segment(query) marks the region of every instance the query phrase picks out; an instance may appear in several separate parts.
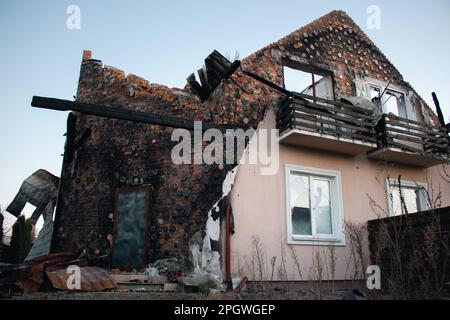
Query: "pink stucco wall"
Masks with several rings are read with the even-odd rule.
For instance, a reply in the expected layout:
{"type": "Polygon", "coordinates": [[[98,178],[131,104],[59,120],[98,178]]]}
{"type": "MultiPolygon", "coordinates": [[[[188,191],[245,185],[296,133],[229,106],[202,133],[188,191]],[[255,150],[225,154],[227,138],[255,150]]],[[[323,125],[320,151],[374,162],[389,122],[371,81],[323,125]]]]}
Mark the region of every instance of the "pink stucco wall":
{"type": "MultiPolygon", "coordinates": [[[[313,257],[318,250],[323,258],[328,255],[328,246],[286,244],[287,236],[285,194],[285,165],[293,165],[337,171],[341,174],[344,220],[356,223],[364,223],[377,217],[369,203],[369,196],[373,198],[380,207],[387,211],[388,201],[385,181],[388,176],[394,179],[401,175],[403,180],[431,184],[434,188],[441,187],[444,207],[450,205],[450,185],[439,178],[438,168],[424,169],[393,164],[380,163],[368,159],[364,153],[355,157],[322,151],[290,146],[280,145],[279,155],[279,171],[274,175],[260,175],[260,165],[243,164],[239,167],[230,197],[234,215],[235,233],[231,238],[231,268],[232,276],[246,276],[254,280],[259,280],[259,267],[255,268],[257,276],[252,276],[251,268],[253,255],[252,240],[256,235],[260,240],[264,255],[265,280],[270,280],[272,276],[271,258],[276,257],[273,280],[280,280],[278,271],[282,265],[282,252],[285,251],[285,268],[289,280],[315,280],[318,273],[313,271],[313,257]],[[302,274],[300,278],[291,252],[296,255],[300,264],[302,274]]],[[[351,260],[351,251],[348,237],[346,237],[346,245],[335,246],[337,261],[335,279],[340,280],[352,279],[353,270],[351,260]]],[[[275,127],[275,115],[270,110],[265,119],[263,127],[271,128],[275,127]]],[[[365,244],[368,255],[367,239],[365,244]]],[[[370,262],[367,254],[366,263],[370,262]]]]}

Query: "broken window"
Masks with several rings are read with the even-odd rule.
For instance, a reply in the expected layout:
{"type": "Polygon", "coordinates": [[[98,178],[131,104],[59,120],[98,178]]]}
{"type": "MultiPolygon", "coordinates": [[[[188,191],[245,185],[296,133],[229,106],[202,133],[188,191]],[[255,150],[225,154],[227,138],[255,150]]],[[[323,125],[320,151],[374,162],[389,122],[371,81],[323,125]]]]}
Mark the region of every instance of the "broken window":
{"type": "Polygon", "coordinates": [[[329,176],[315,173],[310,171],[306,172],[293,169],[288,169],[288,188],[289,208],[288,212],[290,225],[289,231],[291,240],[338,240],[338,229],[335,225],[339,220],[340,210],[338,198],[340,193],[338,189],[337,175],[329,176]]]}
{"type": "Polygon", "coordinates": [[[390,210],[391,216],[396,216],[408,213],[414,213],[428,210],[429,206],[426,197],[425,187],[420,185],[415,184],[410,182],[404,182],[400,190],[399,186],[397,181],[391,180],[389,183],[389,194],[390,210]]]}
{"type": "Polygon", "coordinates": [[[386,113],[392,113],[398,116],[403,118],[407,118],[406,106],[405,101],[405,97],[403,93],[402,93],[389,90],[387,91],[386,91],[383,104],[384,104],[384,109],[386,113]]]}
{"type": "Polygon", "coordinates": [[[287,90],[311,96],[330,100],[334,100],[333,75],[331,71],[325,70],[309,65],[304,65],[290,61],[286,61],[283,67],[284,79],[284,85],[287,90]]]}
{"type": "Polygon", "coordinates": [[[370,99],[374,102],[378,101],[381,95],[381,87],[376,86],[372,85],[370,85],[369,88],[369,95],[370,99]]]}
{"type": "MultiPolygon", "coordinates": [[[[391,113],[399,117],[408,119],[409,117],[407,110],[405,95],[404,93],[387,88],[380,85],[368,84],[368,94],[370,99],[376,104],[382,107],[383,112],[387,114],[391,113]]],[[[413,116],[411,115],[412,120],[415,120],[413,116]]]]}

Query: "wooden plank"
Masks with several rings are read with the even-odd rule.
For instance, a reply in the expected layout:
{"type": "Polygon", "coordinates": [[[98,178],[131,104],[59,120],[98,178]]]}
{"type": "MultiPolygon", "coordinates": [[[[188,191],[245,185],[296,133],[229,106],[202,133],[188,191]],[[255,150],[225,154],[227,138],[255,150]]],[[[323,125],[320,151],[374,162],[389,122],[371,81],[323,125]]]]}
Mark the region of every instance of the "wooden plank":
{"type": "MultiPolygon", "coordinates": [[[[34,96],[31,105],[34,107],[62,111],[76,111],[84,114],[122,120],[135,122],[146,123],[174,128],[182,128],[190,130],[194,130],[194,120],[193,120],[170,116],[161,116],[145,112],[128,110],[122,107],[113,107],[86,103],[74,102],[66,100],[51,98],[34,96]]],[[[202,129],[204,131],[210,128],[216,128],[224,132],[230,128],[234,129],[240,127],[236,125],[232,126],[218,126],[210,122],[202,122],[202,129]]]]}
{"type": "Polygon", "coordinates": [[[376,140],[374,136],[367,136],[360,134],[352,132],[345,132],[330,128],[318,126],[317,125],[305,123],[298,120],[296,120],[295,123],[295,127],[302,130],[305,130],[316,133],[321,134],[325,132],[328,134],[333,135],[337,137],[342,137],[352,139],[356,138],[356,139],[365,141],[376,142],[376,140]]]}
{"type": "Polygon", "coordinates": [[[434,127],[427,125],[427,124],[412,120],[404,118],[401,118],[397,116],[392,114],[389,114],[385,116],[388,118],[388,122],[390,118],[395,120],[404,122],[417,125],[423,127],[425,127],[431,129],[438,130],[444,132],[445,132],[445,130],[444,128],[434,127]]]}
{"type": "Polygon", "coordinates": [[[366,126],[370,128],[365,128],[367,127],[360,125],[362,126],[348,124],[348,122],[352,123],[350,119],[347,119],[350,121],[342,120],[344,117],[335,116],[331,116],[328,114],[323,112],[310,110],[304,107],[297,106],[295,109],[296,109],[295,118],[300,118],[301,120],[301,117],[296,115],[302,115],[298,111],[315,114],[321,116],[325,117],[325,119],[319,118],[321,119],[317,119],[318,122],[321,122],[337,126],[344,127],[350,129],[366,132],[372,134],[376,133],[375,132],[372,126],[368,125],[366,126]],[[335,121],[331,121],[326,119],[328,118],[328,119],[337,120],[335,121]],[[337,121],[338,119],[342,121],[337,121]]]}
{"type": "Polygon", "coordinates": [[[317,101],[325,103],[332,105],[346,108],[354,110],[358,112],[367,114],[371,115],[374,113],[373,110],[363,108],[354,106],[353,105],[337,101],[327,99],[318,97],[315,97],[308,95],[292,92],[292,96],[301,98],[302,99],[317,101]]]}
{"type": "Polygon", "coordinates": [[[389,120],[387,120],[387,125],[394,127],[397,127],[411,131],[416,131],[432,135],[437,135],[444,136],[445,134],[446,133],[434,128],[416,126],[412,126],[405,123],[389,120]]]}
{"type": "MultiPolygon", "coordinates": [[[[375,132],[374,128],[369,126],[367,128],[363,126],[356,125],[352,125],[350,121],[346,122],[338,120],[336,120],[332,117],[321,115],[320,114],[316,116],[315,121],[337,126],[354,130],[363,131],[372,134],[376,133],[375,132]]],[[[304,120],[302,119],[308,120],[303,116],[309,116],[303,113],[300,113],[300,111],[297,111],[294,115],[294,117],[300,120],[304,120]]]]}
{"type": "Polygon", "coordinates": [[[76,130],[76,121],[77,117],[71,111],[68,116],[67,123],[66,142],[65,149],[64,154],[65,152],[66,161],[69,163],[73,161],[74,154],[75,150],[76,130]]]}
{"type": "Polygon", "coordinates": [[[307,105],[308,106],[317,108],[332,112],[341,113],[359,118],[362,118],[367,120],[374,121],[374,116],[372,115],[368,115],[364,113],[347,110],[346,107],[338,107],[334,106],[332,107],[318,104],[307,101],[297,99],[293,99],[293,104],[307,105]]]}
{"type": "Polygon", "coordinates": [[[428,134],[424,134],[420,132],[418,132],[403,130],[402,129],[398,127],[394,127],[390,125],[386,127],[386,130],[389,132],[395,132],[406,135],[413,135],[420,138],[433,140],[438,141],[446,142],[446,140],[444,137],[440,136],[435,137],[435,136],[428,134]]]}
{"type": "Polygon", "coordinates": [[[444,148],[449,146],[444,144],[439,144],[435,142],[431,141],[426,141],[426,140],[414,137],[396,134],[388,133],[388,136],[393,138],[395,139],[407,141],[414,143],[420,144],[421,145],[425,145],[434,146],[440,148],[444,148]]]}

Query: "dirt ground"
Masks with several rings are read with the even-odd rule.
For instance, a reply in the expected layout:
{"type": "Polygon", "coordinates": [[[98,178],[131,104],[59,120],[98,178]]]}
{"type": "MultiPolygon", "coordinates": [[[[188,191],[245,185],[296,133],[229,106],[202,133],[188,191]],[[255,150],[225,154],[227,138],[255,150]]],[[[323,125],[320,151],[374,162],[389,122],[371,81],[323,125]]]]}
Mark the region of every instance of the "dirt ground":
{"type": "Polygon", "coordinates": [[[114,291],[92,292],[79,292],[57,291],[55,292],[39,292],[31,294],[16,295],[11,299],[18,300],[230,300],[228,301],[237,300],[315,300],[319,299],[324,300],[343,300],[344,298],[340,295],[323,295],[319,296],[311,292],[304,293],[292,292],[273,292],[243,293],[237,294],[230,292],[221,292],[205,294],[199,293],[187,293],[175,292],[171,293],[165,292],[122,292],[114,291]]]}

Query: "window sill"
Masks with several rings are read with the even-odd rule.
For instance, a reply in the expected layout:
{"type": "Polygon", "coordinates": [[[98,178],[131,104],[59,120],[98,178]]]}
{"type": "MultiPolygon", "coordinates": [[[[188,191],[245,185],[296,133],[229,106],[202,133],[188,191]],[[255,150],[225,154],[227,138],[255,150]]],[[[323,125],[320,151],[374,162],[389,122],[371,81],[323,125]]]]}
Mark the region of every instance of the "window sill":
{"type": "Polygon", "coordinates": [[[319,246],[345,246],[345,240],[341,239],[325,238],[314,238],[316,239],[308,238],[294,237],[290,236],[288,239],[288,244],[294,245],[298,245],[319,246]]]}

